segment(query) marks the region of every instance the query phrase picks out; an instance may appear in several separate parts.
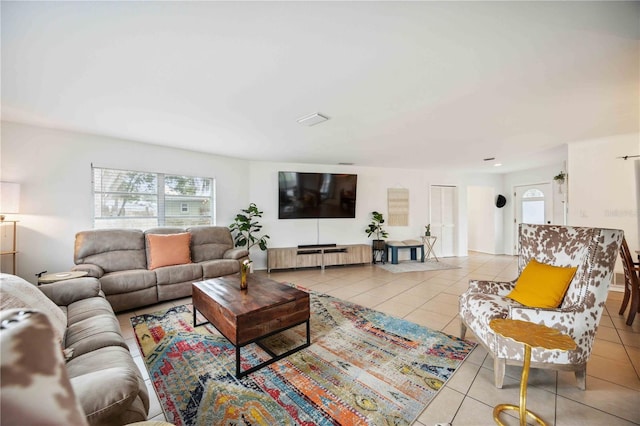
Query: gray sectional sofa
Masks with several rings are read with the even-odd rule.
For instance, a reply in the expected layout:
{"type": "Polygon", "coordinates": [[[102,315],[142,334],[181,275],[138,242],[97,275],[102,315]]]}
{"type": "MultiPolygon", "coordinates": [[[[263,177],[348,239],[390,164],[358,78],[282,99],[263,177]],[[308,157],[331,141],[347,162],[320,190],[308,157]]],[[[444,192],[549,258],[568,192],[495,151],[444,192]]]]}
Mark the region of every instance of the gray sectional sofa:
{"type": "Polygon", "coordinates": [[[14,275],[0,274],[0,341],[2,375],[0,397],[2,412],[2,424],[13,425],[121,425],[146,420],[149,410],[149,397],[145,383],[130,353],[113,310],[102,294],[98,280],[94,278],[80,278],[48,284],[37,287],[14,275]]]}
{"type": "Polygon", "coordinates": [[[83,231],[76,234],[73,271],[86,271],[90,277],[98,278],[103,292],[113,308],[117,312],[191,295],[192,283],[200,280],[238,273],[240,269],[240,262],[248,258],[248,250],[235,248],[229,228],[217,226],[196,226],[187,228],[171,227],[154,228],[145,231],[128,229],[102,229],[83,231]],[[190,262],[151,269],[151,255],[148,235],[167,235],[190,233],[189,251],[190,255],[190,262]]]}

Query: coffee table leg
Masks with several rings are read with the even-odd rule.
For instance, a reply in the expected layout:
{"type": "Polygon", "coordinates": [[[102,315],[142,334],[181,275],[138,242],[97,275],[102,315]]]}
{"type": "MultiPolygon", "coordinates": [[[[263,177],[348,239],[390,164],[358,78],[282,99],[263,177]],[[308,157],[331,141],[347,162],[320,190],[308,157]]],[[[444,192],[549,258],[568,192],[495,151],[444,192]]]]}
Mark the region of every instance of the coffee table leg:
{"type": "MultiPolygon", "coordinates": [[[[243,373],[241,372],[240,361],[240,352],[241,348],[240,346],[236,346],[235,348],[236,356],[236,377],[239,378],[243,377],[243,373]]],[[[249,373],[244,374],[245,375],[249,373]]]]}
{"type": "MultiPolygon", "coordinates": [[[[310,346],[311,342],[310,337],[310,320],[306,320],[306,326],[307,338],[305,343],[286,352],[276,356],[274,356],[270,359],[262,363],[243,371],[240,368],[240,354],[241,346],[235,346],[236,352],[236,377],[240,379],[241,378],[260,369],[303,349],[310,346]]],[[[268,353],[271,355],[271,351],[261,345],[259,340],[284,331],[285,330],[279,330],[254,341],[253,341],[246,344],[255,343],[268,353]]],[[[290,327],[288,328],[296,327],[295,326],[290,327]]],[[[302,324],[300,323],[296,325],[302,324]]]]}
{"type": "Polygon", "coordinates": [[[193,310],[193,324],[194,328],[205,324],[209,323],[209,321],[205,321],[199,324],[196,323],[196,318],[197,310],[194,305],[193,310]]]}

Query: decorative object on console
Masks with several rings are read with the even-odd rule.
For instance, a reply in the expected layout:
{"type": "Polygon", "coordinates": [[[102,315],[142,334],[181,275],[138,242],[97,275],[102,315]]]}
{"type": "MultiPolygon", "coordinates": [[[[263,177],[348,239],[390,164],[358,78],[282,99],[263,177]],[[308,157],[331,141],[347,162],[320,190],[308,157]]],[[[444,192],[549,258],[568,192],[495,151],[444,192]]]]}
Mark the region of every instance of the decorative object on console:
{"type": "Polygon", "coordinates": [[[262,251],[267,250],[267,241],[270,237],[266,235],[259,237],[254,235],[261,231],[262,227],[257,221],[256,219],[262,217],[263,212],[258,209],[255,203],[251,203],[247,209],[242,209],[243,214],[237,214],[234,222],[228,227],[232,232],[235,231],[236,233],[234,237],[236,247],[246,247],[249,252],[251,248],[257,244],[262,251]]]}
{"type": "MultiPolygon", "coordinates": [[[[232,344],[216,332],[213,326],[191,327],[193,319],[192,306],[186,305],[135,317],[131,320],[151,381],[157,392],[167,420],[176,424],[190,425],[199,424],[412,424],[473,349],[475,344],[368,308],[300,288],[309,292],[311,307],[311,346],[239,379],[235,379],[235,351],[232,344]]],[[[262,345],[277,353],[306,339],[306,326],[302,325],[262,341],[262,345]]],[[[271,357],[257,345],[252,344],[244,347],[241,354],[243,367],[271,357]]]]}
{"type": "Polygon", "coordinates": [[[427,236],[431,236],[430,224],[429,224],[425,226],[425,231],[424,235],[427,236]]]}

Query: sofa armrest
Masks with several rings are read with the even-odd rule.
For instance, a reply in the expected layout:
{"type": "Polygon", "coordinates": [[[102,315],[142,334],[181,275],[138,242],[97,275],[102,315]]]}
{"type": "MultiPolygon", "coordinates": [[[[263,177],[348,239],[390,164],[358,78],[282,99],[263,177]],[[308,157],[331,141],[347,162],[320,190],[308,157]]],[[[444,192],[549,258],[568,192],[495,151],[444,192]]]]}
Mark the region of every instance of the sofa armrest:
{"type": "Polygon", "coordinates": [[[245,249],[239,248],[235,248],[225,251],[225,252],[223,256],[224,259],[232,259],[239,260],[249,256],[249,251],[245,249]]]}
{"type": "Polygon", "coordinates": [[[105,274],[104,270],[100,266],[93,264],[80,264],[75,266],[70,270],[74,271],[78,271],[87,272],[89,277],[100,278],[105,274]]]}
{"type": "Polygon", "coordinates": [[[516,306],[510,306],[509,311],[508,318],[531,322],[538,324],[542,324],[553,328],[557,328],[564,332],[568,332],[568,329],[575,326],[575,319],[578,309],[577,307],[557,308],[539,308],[516,306]]]}
{"type": "Polygon", "coordinates": [[[42,292],[58,306],[67,306],[76,301],[93,297],[103,297],[101,291],[100,282],[95,278],[85,277],[56,282],[48,284],[44,284],[39,287],[42,292]]]}
{"type": "Polygon", "coordinates": [[[469,280],[469,286],[467,292],[477,292],[502,296],[506,296],[512,291],[515,286],[515,280],[510,282],[487,281],[479,280],[469,280]]]}
{"type": "Polygon", "coordinates": [[[117,421],[139,395],[140,391],[136,373],[125,367],[113,367],[107,369],[94,371],[75,377],[71,377],[71,383],[76,394],[90,424],[116,424],[117,421]]]}

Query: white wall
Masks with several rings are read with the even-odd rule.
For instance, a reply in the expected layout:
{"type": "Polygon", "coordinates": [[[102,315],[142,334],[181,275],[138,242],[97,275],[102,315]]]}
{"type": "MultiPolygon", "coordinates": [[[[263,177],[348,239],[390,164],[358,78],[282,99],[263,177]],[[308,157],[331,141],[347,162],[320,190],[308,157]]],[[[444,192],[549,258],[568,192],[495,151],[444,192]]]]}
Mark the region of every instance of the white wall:
{"type": "MultiPolygon", "coordinates": [[[[0,167],[0,180],[22,183],[19,239],[18,275],[35,282],[34,274],[43,270],[54,271],[66,270],[73,265],[73,244],[75,233],[92,227],[91,173],[90,165],[183,174],[214,176],[217,183],[217,225],[229,225],[239,211],[253,201],[265,212],[262,222],[264,233],[270,235],[269,247],[281,247],[320,243],[370,243],[364,230],[370,221],[370,212],[377,209],[387,215],[387,188],[407,188],[410,194],[409,227],[386,227],[392,239],[399,240],[418,237],[423,234],[425,224],[429,222],[429,185],[452,185],[458,188],[456,255],[466,256],[468,248],[468,210],[475,211],[474,202],[481,202],[489,220],[493,217],[494,236],[483,235],[483,250],[498,254],[508,252],[512,244],[513,200],[509,193],[514,185],[548,181],[562,168],[562,159],[554,166],[506,175],[494,174],[464,175],[441,171],[247,161],[99,136],[54,130],[12,123],[3,122],[0,167]],[[277,172],[281,170],[354,173],[358,175],[356,219],[282,220],[277,219],[278,188],[277,172]],[[468,200],[468,187],[482,187],[493,194],[492,199],[468,200]],[[494,205],[497,194],[504,194],[508,199],[506,207],[498,210],[494,205]]],[[[253,249],[252,254],[256,269],[266,269],[266,253],[253,249]]],[[[6,270],[6,255],[1,269],[6,270]]]]}
{"type": "MultiPolygon", "coordinates": [[[[458,228],[457,256],[467,255],[466,204],[466,187],[463,178],[446,173],[415,170],[329,165],[279,163],[269,162],[250,162],[250,200],[265,212],[262,220],[264,233],[270,236],[269,247],[288,247],[303,244],[333,243],[340,244],[354,244],[361,243],[370,244],[370,240],[364,231],[370,221],[370,213],[375,210],[382,212],[387,219],[387,188],[405,188],[409,190],[410,203],[409,226],[385,226],[391,240],[414,239],[424,234],[424,226],[428,223],[429,207],[429,185],[438,184],[459,186],[458,222],[462,224],[458,228]],[[358,175],[356,214],[356,219],[278,219],[278,171],[294,171],[340,173],[353,173],[358,175]]],[[[252,251],[252,257],[258,269],[266,269],[266,254],[258,251],[252,251]]]]}
{"type": "MultiPolygon", "coordinates": [[[[627,243],[632,251],[640,248],[638,237],[638,201],[636,197],[636,188],[640,183],[635,173],[633,159],[625,160],[615,158],[627,155],[640,155],[640,134],[627,134],[595,140],[569,144],[568,178],[569,198],[568,221],[570,225],[611,228],[624,230],[627,243]]],[[[619,258],[615,272],[623,272],[619,258]]]]}
{"type": "MultiPolygon", "coordinates": [[[[45,270],[50,272],[68,270],[73,264],[73,252],[75,232],[92,228],[92,208],[91,165],[138,170],[215,177],[217,193],[217,224],[226,226],[231,223],[237,212],[249,204],[249,163],[246,161],[93,135],[53,130],[2,121],[1,137],[0,180],[21,183],[20,213],[7,218],[20,220],[18,234],[18,275],[32,282],[36,282],[35,273],[45,270]]],[[[9,256],[3,256],[2,271],[10,271],[9,256]]]]}
{"type": "Polygon", "coordinates": [[[469,250],[495,254],[496,252],[496,236],[495,211],[497,208],[495,205],[496,194],[495,189],[491,187],[469,186],[467,194],[468,214],[468,246],[469,250]]]}

